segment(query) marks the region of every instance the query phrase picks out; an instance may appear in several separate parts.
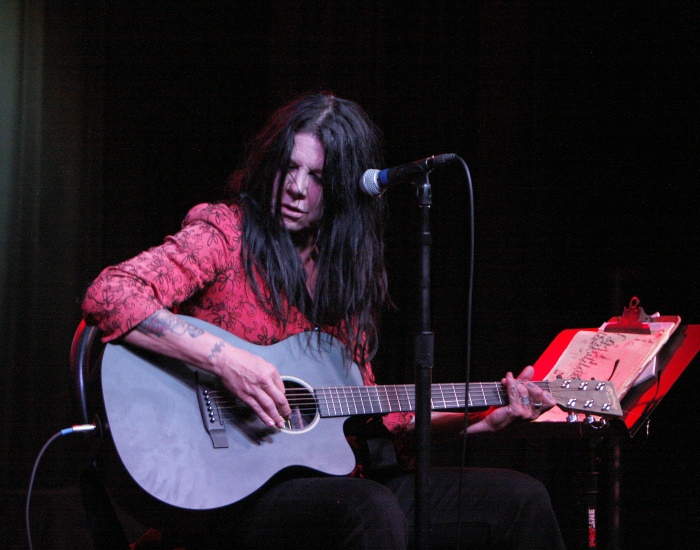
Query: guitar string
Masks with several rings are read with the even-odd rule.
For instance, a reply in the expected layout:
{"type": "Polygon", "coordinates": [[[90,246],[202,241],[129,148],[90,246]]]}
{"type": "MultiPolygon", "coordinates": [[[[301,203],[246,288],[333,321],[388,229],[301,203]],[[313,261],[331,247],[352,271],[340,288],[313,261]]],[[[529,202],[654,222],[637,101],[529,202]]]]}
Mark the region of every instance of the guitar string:
{"type": "MultiPolygon", "coordinates": [[[[348,414],[360,414],[366,411],[368,405],[371,413],[407,411],[413,410],[412,402],[415,401],[415,387],[411,385],[398,385],[394,386],[342,386],[328,387],[315,390],[313,394],[306,388],[286,388],[289,405],[302,411],[313,412],[319,407],[348,414]]],[[[470,391],[470,406],[477,408],[497,404],[506,404],[507,393],[502,383],[488,383],[472,384],[471,390],[477,387],[482,391],[470,391]],[[473,393],[481,393],[484,400],[476,400],[473,393]],[[498,399],[497,403],[492,400],[498,399]]],[[[440,404],[440,408],[462,408],[464,405],[463,384],[442,384],[432,389],[431,400],[440,404]],[[445,390],[450,390],[455,395],[445,398],[445,390]]],[[[211,401],[222,409],[235,409],[248,408],[238,400],[232,400],[231,395],[215,390],[210,390],[211,401]]],[[[549,380],[535,383],[555,394],[560,390],[570,391],[562,384],[552,384],[549,380]]]]}
{"type": "MultiPolygon", "coordinates": [[[[306,398],[312,402],[319,398],[329,402],[344,402],[348,400],[372,400],[376,402],[389,402],[415,399],[415,391],[413,386],[338,386],[336,387],[327,387],[315,390],[315,398],[307,388],[287,388],[286,395],[290,403],[303,403],[306,398]]],[[[441,388],[435,388],[432,392],[432,400],[450,402],[463,403],[464,399],[462,392],[462,386],[458,384],[443,384],[441,388]],[[446,388],[453,388],[448,393],[454,394],[445,398],[446,388]]],[[[481,391],[482,397],[488,400],[505,397],[507,393],[501,389],[492,389],[487,392],[481,391]]],[[[220,392],[211,389],[208,394],[215,399],[220,395],[226,396],[225,392],[220,392]]],[[[472,401],[476,400],[472,394],[472,401]]]]}
{"type": "MultiPolygon", "coordinates": [[[[307,400],[312,403],[320,399],[329,403],[333,402],[342,403],[350,400],[373,400],[379,402],[391,402],[405,400],[411,400],[415,398],[415,390],[413,386],[338,386],[336,387],[327,387],[315,390],[313,395],[307,388],[287,388],[286,393],[289,402],[295,404],[303,403],[307,400]],[[390,390],[393,394],[389,394],[390,390]]],[[[463,404],[464,397],[461,393],[462,386],[458,384],[444,384],[440,387],[432,390],[432,400],[463,404]],[[445,394],[445,388],[451,388],[454,395],[446,399],[445,394]]],[[[506,391],[502,387],[493,387],[488,391],[481,391],[483,401],[492,401],[493,399],[507,397],[506,391]]],[[[211,389],[210,394],[214,399],[219,395],[227,395],[211,389]]],[[[544,385],[545,389],[550,389],[556,393],[557,388],[548,388],[544,385]]],[[[477,400],[474,395],[470,395],[472,401],[477,400]]]]}
{"type": "MultiPolygon", "coordinates": [[[[336,398],[340,401],[349,397],[363,399],[381,399],[413,398],[416,392],[413,385],[398,385],[396,386],[337,386],[320,388],[315,390],[310,390],[306,388],[286,388],[286,394],[289,401],[310,396],[312,391],[318,396],[321,391],[324,398],[332,400],[336,398]],[[388,395],[389,390],[393,392],[393,396],[388,395]],[[381,392],[388,394],[382,396],[381,392]]],[[[464,398],[462,391],[463,387],[461,384],[444,384],[432,389],[432,398],[442,401],[449,401],[454,400],[461,402],[464,398]],[[448,393],[453,393],[454,397],[444,398],[446,388],[452,388],[448,393]]],[[[472,402],[475,398],[475,394],[480,394],[488,400],[497,397],[503,397],[508,396],[503,386],[499,385],[498,387],[490,387],[489,391],[479,391],[470,391],[472,402]]],[[[555,392],[557,390],[547,383],[543,385],[543,389],[550,389],[555,392]]],[[[217,390],[210,390],[211,395],[218,394],[217,390]]]]}

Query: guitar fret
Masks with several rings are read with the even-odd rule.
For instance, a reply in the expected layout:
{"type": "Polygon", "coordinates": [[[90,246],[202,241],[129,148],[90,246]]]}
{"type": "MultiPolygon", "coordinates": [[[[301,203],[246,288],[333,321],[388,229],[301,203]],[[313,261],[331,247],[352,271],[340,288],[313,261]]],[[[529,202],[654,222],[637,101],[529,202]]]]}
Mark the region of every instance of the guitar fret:
{"type": "Polygon", "coordinates": [[[412,389],[404,385],[396,385],[394,389],[396,397],[396,411],[403,411],[407,407],[410,400],[412,389]]]}
{"type": "Polygon", "coordinates": [[[334,400],[333,399],[333,388],[324,388],[324,393],[326,397],[325,403],[328,410],[328,415],[335,416],[339,413],[336,409],[334,400]]]}
{"type": "Polygon", "coordinates": [[[345,404],[347,408],[348,414],[358,414],[358,410],[356,400],[355,402],[355,397],[354,393],[350,387],[350,399],[348,399],[348,389],[344,387],[343,395],[345,404]]]}
{"type": "Polygon", "coordinates": [[[389,390],[391,386],[384,386],[384,403],[385,411],[387,412],[391,412],[393,411],[390,394],[389,395],[389,390]]]}
{"type": "Polygon", "coordinates": [[[359,391],[358,396],[360,400],[361,410],[362,408],[362,414],[366,414],[367,412],[365,396],[364,397],[365,392],[359,391]]]}
{"type": "Polygon", "coordinates": [[[359,388],[351,388],[350,394],[352,402],[353,414],[363,414],[364,410],[361,393],[359,388]]]}
{"type": "Polygon", "coordinates": [[[403,411],[413,410],[413,405],[415,401],[415,389],[413,386],[401,385],[400,387],[404,396],[404,400],[401,402],[401,406],[400,410],[403,411]]]}
{"type": "Polygon", "coordinates": [[[375,393],[377,404],[378,409],[375,410],[375,412],[384,413],[388,412],[387,401],[386,386],[375,386],[375,393]]]}
{"type": "Polygon", "coordinates": [[[484,406],[488,404],[488,402],[484,388],[484,384],[470,384],[469,401],[469,406],[473,408],[476,398],[476,394],[479,394],[480,398],[478,402],[480,406],[484,406]],[[472,390],[474,386],[478,386],[478,391],[473,392],[472,390]]]}
{"type": "Polygon", "coordinates": [[[362,389],[363,388],[357,388],[353,388],[352,396],[353,398],[353,402],[355,410],[355,414],[366,414],[365,402],[362,389]]]}
{"type": "Polygon", "coordinates": [[[322,416],[330,416],[330,411],[328,405],[328,401],[327,396],[328,390],[326,387],[315,390],[316,400],[322,416]]]}
{"type": "Polygon", "coordinates": [[[343,387],[335,387],[333,392],[334,400],[334,410],[336,414],[341,416],[347,414],[346,411],[343,407],[343,397],[342,393],[346,389],[343,387]]]}
{"type": "Polygon", "coordinates": [[[347,400],[347,387],[339,387],[341,388],[336,388],[337,400],[338,409],[341,415],[347,415],[351,414],[347,400]]]}
{"type": "Polygon", "coordinates": [[[457,392],[457,386],[454,384],[452,384],[452,389],[454,396],[454,402],[456,406],[459,406],[460,402],[458,393],[457,392]]]}
{"type": "Polygon", "coordinates": [[[400,410],[400,401],[398,395],[396,386],[388,386],[391,388],[392,392],[390,395],[388,390],[387,392],[389,400],[388,403],[390,411],[394,412],[400,410]]]}
{"type": "Polygon", "coordinates": [[[334,412],[338,415],[343,415],[344,411],[342,405],[342,397],[340,391],[342,388],[335,387],[332,392],[334,412]]]}
{"type": "MultiPolygon", "coordinates": [[[[504,392],[500,392],[497,387],[496,390],[496,394],[498,398],[499,405],[504,405],[507,403],[504,399],[505,394],[505,390],[504,388],[504,392]]],[[[493,383],[494,387],[496,387],[496,383],[493,383]]],[[[503,386],[499,384],[499,386],[501,386],[502,387],[503,386]]]]}
{"type": "Polygon", "coordinates": [[[381,401],[377,389],[379,387],[373,386],[368,387],[369,406],[371,412],[379,412],[379,413],[383,412],[382,407],[381,401]]]}

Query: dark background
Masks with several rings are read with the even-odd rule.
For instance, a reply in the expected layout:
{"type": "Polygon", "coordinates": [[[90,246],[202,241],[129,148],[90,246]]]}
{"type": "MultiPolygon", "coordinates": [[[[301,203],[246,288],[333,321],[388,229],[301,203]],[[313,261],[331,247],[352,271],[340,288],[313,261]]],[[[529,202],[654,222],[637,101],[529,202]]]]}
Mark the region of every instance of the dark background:
{"type": "MultiPolygon", "coordinates": [[[[647,313],[679,314],[685,323],[700,323],[696,277],[698,258],[698,85],[700,54],[697,36],[698,8],[689,3],[583,2],[483,2],[394,2],[51,2],[42,7],[41,36],[43,47],[42,138],[44,147],[37,227],[42,255],[27,277],[9,276],[6,291],[8,339],[3,412],[3,488],[18,504],[26,487],[30,465],[42,443],[54,432],[75,421],[67,379],[67,356],[82,291],[102,267],[128,257],[177,230],[186,211],[197,202],[217,199],[227,175],[236,167],[245,144],[274,108],[306,90],[328,89],[362,104],[384,132],[387,167],[446,151],[461,155],[471,170],[474,191],[476,262],[473,310],[472,380],[495,380],[534,361],[564,328],[598,326],[638,296],[647,313]],[[79,162],[62,172],[51,159],[68,163],[74,157],[79,162]],[[64,223],[74,229],[74,239],[62,240],[64,223]],[[27,392],[32,409],[12,398],[27,392]]],[[[698,534],[697,422],[693,389],[698,384],[695,362],[655,413],[649,437],[637,436],[623,454],[623,547],[691,546],[698,534]]],[[[431,209],[433,236],[432,322],[436,337],[434,381],[464,379],[469,243],[469,196],[464,172],[447,168],[432,177],[434,205],[431,209]]],[[[416,204],[410,186],[389,191],[390,223],[387,239],[391,290],[397,309],[385,315],[381,350],[375,366],[380,383],[412,380],[411,349],[417,298],[416,204]]],[[[71,443],[59,441],[44,461],[36,507],[44,531],[60,525],[60,514],[45,511],[54,491],[70,488],[81,456],[71,443]]]]}

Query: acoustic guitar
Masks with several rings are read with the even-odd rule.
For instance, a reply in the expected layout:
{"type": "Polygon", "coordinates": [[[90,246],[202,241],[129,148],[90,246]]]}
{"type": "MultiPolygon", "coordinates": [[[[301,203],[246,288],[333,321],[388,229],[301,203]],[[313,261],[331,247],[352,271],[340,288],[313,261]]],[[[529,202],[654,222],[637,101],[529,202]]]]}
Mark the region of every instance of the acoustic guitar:
{"type": "MultiPolygon", "coordinates": [[[[301,333],[271,346],[259,346],[242,340],[224,330],[197,319],[186,317],[188,322],[212,333],[230,343],[259,355],[277,367],[285,383],[287,398],[294,413],[284,429],[269,428],[236,397],[225,390],[216,377],[186,364],[124,345],[108,344],[104,350],[98,379],[101,384],[103,432],[108,433],[117,458],[136,486],[161,503],[182,510],[212,510],[233,504],[252,494],[279,473],[300,470],[340,476],[350,474],[355,466],[355,456],[344,436],[343,425],[350,416],[414,410],[414,385],[363,386],[359,367],[346,359],[342,344],[330,335],[316,332],[301,333]]],[[[614,386],[608,381],[556,380],[536,383],[551,393],[562,409],[607,417],[621,416],[620,404],[614,386]]],[[[509,397],[500,381],[469,384],[468,407],[475,408],[506,405],[509,397]]],[[[432,409],[437,410],[465,410],[465,385],[457,383],[432,385],[432,409]]]]}

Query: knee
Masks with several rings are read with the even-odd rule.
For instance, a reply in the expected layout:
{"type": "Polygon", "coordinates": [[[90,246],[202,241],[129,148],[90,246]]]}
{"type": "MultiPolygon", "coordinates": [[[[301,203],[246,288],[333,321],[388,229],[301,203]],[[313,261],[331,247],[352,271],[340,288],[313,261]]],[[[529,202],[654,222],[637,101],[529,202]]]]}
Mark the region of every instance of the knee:
{"type": "Polygon", "coordinates": [[[351,511],[368,519],[382,522],[386,521],[391,522],[401,521],[405,522],[406,518],[399,505],[397,498],[388,488],[381,484],[368,480],[364,480],[361,490],[356,492],[346,504],[351,511]]]}
{"type": "Polygon", "coordinates": [[[519,474],[519,480],[515,487],[518,496],[522,502],[528,502],[540,505],[548,508],[551,506],[549,492],[542,482],[530,476],[523,474],[519,474]]]}
{"type": "Polygon", "coordinates": [[[522,510],[528,509],[533,511],[539,509],[547,510],[551,508],[551,503],[548,491],[544,485],[538,480],[528,475],[519,472],[508,470],[503,470],[499,472],[497,481],[492,487],[499,503],[505,508],[510,507],[522,510]]]}
{"type": "Polygon", "coordinates": [[[409,530],[407,519],[399,504],[395,495],[386,487],[373,481],[363,480],[362,489],[354,493],[352,497],[342,504],[345,508],[344,515],[347,519],[347,527],[349,531],[353,531],[368,544],[366,548],[405,548],[408,540],[409,530]]]}
{"type": "Polygon", "coordinates": [[[511,503],[512,509],[511,521],[506,522],[506,540],[528,540],[532,548],[563,548],[563,544],[557,518],[552,506],[549,493],[545,486],[538,480],[527,475],[513,472],[511,489],[508,498],[512,499],[511,503]]]}

